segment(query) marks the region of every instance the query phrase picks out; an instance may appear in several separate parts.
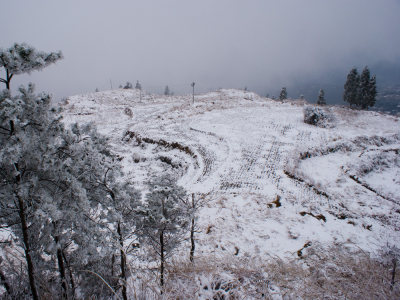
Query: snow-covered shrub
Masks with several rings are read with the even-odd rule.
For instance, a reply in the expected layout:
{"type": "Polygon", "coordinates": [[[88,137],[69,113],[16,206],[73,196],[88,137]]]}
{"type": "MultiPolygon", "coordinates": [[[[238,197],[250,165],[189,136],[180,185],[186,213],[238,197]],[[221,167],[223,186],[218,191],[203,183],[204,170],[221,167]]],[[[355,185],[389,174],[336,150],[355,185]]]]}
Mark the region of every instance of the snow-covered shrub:
{"type": "Polygon", "coordinates": [[[317,126],[320,127],[326,128],[327,127],[331,127],[331,122],[333,121],[333,117],[329,112],[324,109],[318,107],[308,106],[306,107],[305,107],[303,111],[304,115],[304,123],[317,126]]]}
{"type": "Polygon", "coordinates": [[[124,85],[123,89],[132,89],[133,87],[132,83],[128,82],[126,82],[125,87],[124,85]]]}
{"type": "Polygon", "coordinates": [[[133,117],[133,113],[131,109],[127,107],[124,109],[124,113],[131,118],[133,117]]]}
{"type": "Polygon", "coordinates": [[[132,158],[135,163],[137,163],[146,161],[146,157],[142,156],[140,153],[136,152],[135,151],[132,155],[132,158]]]}

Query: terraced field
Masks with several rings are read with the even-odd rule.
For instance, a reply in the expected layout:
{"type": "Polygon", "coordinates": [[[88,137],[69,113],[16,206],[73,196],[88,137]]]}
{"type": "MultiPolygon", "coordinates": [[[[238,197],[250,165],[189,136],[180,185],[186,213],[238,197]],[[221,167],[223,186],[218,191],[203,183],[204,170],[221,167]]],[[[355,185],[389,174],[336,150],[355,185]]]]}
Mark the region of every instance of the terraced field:
{"type": "Polygon", "coordinates": [[[387,243],[400,244],[400,164],[399,160],[400,134],[398,118],[371,112],[359,112],[341,108],[328,108],[334,119],[329,129],[303,124],[303,103],[295,101],[277,102],[244,91],[226,90],[199,96],[192,106],[189,97],[167,97],[147,96],[140,102],[136,90],[120,90],[72,97],[65,106],[65,123],[93,121],[102,133],[109,136],[115,150],[122,157],[126,175],[145,191],[147,178],[169,171],[189,193],[206,200],[199,214],[197,240],[199,245],[197,255],[227,255],[246,256],[263,255],[296,256],[299,249],[312,247],[313,243],[349,243],[368,251],[375,251],[387,243]],[[378,153],[389,153],[376,165],[378,153]],[[126,107],[131,110],[132,116],[126,113],[126,107]]]}

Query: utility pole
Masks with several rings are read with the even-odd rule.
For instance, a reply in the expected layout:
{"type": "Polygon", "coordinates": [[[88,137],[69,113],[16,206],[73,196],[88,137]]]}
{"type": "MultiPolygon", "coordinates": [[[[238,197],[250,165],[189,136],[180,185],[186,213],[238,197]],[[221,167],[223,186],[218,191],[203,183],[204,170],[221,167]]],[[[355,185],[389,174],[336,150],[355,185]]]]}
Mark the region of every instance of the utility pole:
{"type": "Polygon", "coordinates": [[[113,90],[111,78],[110,81],[111,90],[113,90]]]}
{"type": "Polygon", "coordinates": [[[139,89],[139,97],[140,101],[138,102],[141,102],[142,96],[142,87],[138,80],[137,80],[136,84],[135,89],[139,89]]]}
{"type": "Polygon", "coordinates": [[[195,82],[192,82],[191,85],[193,89],[192,100],[193,105],[194,103],[194,92],[195,82]]]}

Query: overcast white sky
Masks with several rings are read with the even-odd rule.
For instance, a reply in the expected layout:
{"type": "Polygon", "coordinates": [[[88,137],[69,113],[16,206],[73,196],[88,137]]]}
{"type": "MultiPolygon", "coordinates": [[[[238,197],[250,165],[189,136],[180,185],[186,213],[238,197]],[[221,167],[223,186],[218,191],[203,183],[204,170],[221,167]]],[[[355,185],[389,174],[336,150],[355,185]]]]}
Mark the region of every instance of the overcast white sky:
{"type": "MultiPolygon", "coordinates": [[[[287,85],[292,81],[317,77],[324,72],[336,69],[348,70],[353,66],[369,65],[381,61],[400,61],[400,0],[189,0],[107,0],[70,0],[66,1],[48,0],[0,0],[1,13],[0,22],[0,48],[8,48],[15,42],[25,42],[41,50],[49,51],[62,50],[65,59],[42,71],[14,78],[12,83],[13,87],[32,80],[39,90],[49,91],[57,98],[84,92],[109,89],[111,80],[115,88],[127,81],[134,83],[138,79],[146,90],[161,93],[167,83],[175,93],[187,93],[191,91],[190,83],[195,80],[197,89],[205,91],[222,87],[242,88],[246,86],[261,93],[274,87],[287,85]]],[[[5,75],[0,69],[0,78],[5,75]]]]}

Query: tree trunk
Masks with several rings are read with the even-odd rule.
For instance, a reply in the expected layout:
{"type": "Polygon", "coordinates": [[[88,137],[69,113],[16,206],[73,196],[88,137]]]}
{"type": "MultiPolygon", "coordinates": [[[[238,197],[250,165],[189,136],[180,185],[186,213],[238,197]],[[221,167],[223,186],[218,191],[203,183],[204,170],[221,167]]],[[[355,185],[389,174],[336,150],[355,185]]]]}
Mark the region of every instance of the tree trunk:
{"type": "Polygon", "coordinates": [[[396,272],[397,260],[396,258],[393,258],[393,266],[392,273],[391,286],[390,288],[392,291],[395,283],[395,276],[396,272]]]}
{"type": "Polygon", "coordinates": [[[67,285],[65,272],[65,268],[63,258],[62,251],[59,244],[59,239],[57,235],[54,239],[57,246],[57,259],[59,272],[61,281],[62,295],[62,299],[66,299],[68,298],[67,293],[67,285]]]}
{"type": "Polygon", "coordinates": [[[119,288],[118,287],[119,278],[118,277],[115,273],[114,267],[116,259],[116,255],[114,254],[112,254],[111,259],[111,278],[110,285],[115,289],[119,288]]]}
{"type": "Polygon", "coordinates": [[[127,289],[126,285],[127,281],[126,274],[126,258],[125,254],[123,250],[123,239],[120,222],[118,222],[117,233],[118,231],[120,245],[120,249],[121,263],[120,261],[121,273],[120,277],[122,284],[122,295],[124,300],[127,300],[127,289]]]}
{"type": "Polygon", "coordinates": [[[160,233],[160,248],[161,246],[160,253],[160,258],[161,262],[160,269],[160,281],[161,289],[163,288],[164,282],[164,264],[165,260],[164,253],[164,233],[163,229],[160,233]]]}
{"type": "Polygon", "coordinates": [[[13,76],[13,74],[10,74],[8,69],[6,69],[6,81],[5,79],[6,89],[9,90],[10,90],[10,82],[13,76]]]}
{"type": "Polygon", "coordinates": [[[62,256],[64,261],[67,266],[69,274],[70,282],[72,291],[71,293],[73,298],[75,298],[75,284],[74,282],[72,270],[69,261],[67,259],[65,254],[63,250],[62,252],[62,256]]]}
{"type": "Polygon", "coordinates": [[[114,278],[114,269],[115,259],[115,255],[113,254],[111,258],[111,278],[114,278]]]}
{"type": "Polygon", "coordinates": [[[194,235],[195,225],[195,221],[194,217],[192,217],[190,233],[191,248],[190,251],[190,261],[192,262],[194,261],[195,243],[194,235]]]}
{"type": "Polygon", "coordinates": [[[14,121],[12,120],[9,121],[10,129],[10,136],[12,136],[13,135],[15,130],[14,121]]]}
{"type": "MultiPolygon", "coordinates": [[[[191,243],[190,256],[190,261],[193,262],[194,260],[195,242],[194,236],[195,226],[195,219],[194,214],[191,221],[190,238],[191,243]]],[[[194,194],[192,194],[192,204],[193,214],[195,207],[194,194]]]]}
{"type": "MultiPolygon", "coordinates": [[[[23,235],[23,239],[25,256],[27,264],[29,280],[31,290],[32,294],[32,298],[35,300],[38,300],[39,298],[35,283],[34,272],[34,267],[31,256],[31,252],[29,240],[28,235],[28,228],[26,220],[26,215],[23,201],[19,195],[17,195],[18,203],[18,209],[19,215],[21,222],[21,227],[23,235]]],[[[17,181],[19,181],[19,178],[17,178],[17,181]]]]}

